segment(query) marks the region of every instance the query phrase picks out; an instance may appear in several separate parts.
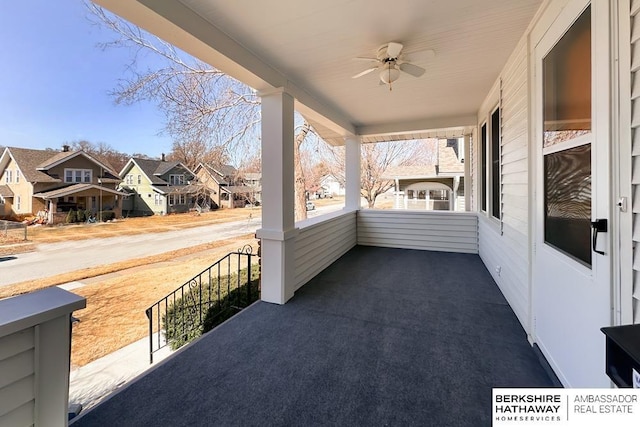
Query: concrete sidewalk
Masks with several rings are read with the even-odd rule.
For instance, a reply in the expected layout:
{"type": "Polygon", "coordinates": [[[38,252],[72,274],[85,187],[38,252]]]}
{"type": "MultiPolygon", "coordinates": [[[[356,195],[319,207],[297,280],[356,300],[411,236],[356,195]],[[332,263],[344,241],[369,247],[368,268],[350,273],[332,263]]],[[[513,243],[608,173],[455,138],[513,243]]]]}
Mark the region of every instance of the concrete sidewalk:
{"type": "Polygon", "coordinates": [[[168,356],[171,352],[170,348],[166,347],[154,354],[154,365],[149,364],[149,338],[146,337],[117,351],[72,371],[70,375],[69,404],[80,403],[83,407],[82,413],[88,410],[100,402],[112,393],[122,387],[130,381],[168,356]]]}

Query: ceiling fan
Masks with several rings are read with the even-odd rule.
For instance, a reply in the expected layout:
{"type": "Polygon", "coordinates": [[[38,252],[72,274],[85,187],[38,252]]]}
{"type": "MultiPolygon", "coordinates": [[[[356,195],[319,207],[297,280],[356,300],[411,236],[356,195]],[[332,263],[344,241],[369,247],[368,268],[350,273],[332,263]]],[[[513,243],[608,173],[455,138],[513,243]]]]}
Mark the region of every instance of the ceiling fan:
{"type": "MultiPolygon", "coordinates": [[[[400,77],[401,71],[415,77],[420,77],[425,73],[425,69],[412,63],[403,53],[403,45],[395,42],[390,42],[379,47],[375,58],[365,57],[358,57],[353,59],[372,62],[371,67],[351,77],[355,79],[376,71],[379,71],[380,84],[388,84],[391,91],[393,83],[400,77]]],[[[430,57],[435,55],[434,50],[426,50],[421,52],[426,57],[430,57]]]]}

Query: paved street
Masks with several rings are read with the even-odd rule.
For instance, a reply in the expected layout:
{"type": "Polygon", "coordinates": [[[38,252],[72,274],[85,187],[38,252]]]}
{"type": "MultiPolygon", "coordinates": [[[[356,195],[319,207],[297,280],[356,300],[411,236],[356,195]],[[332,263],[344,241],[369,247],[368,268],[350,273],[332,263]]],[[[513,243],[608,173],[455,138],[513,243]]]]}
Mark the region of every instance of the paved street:
{"type": "Polygon", "coordinates": [[[7,260],[0,262],[0,286],[36,279],[126,260],[151,256],[171,251],[254,232],[261,224],[260,217],[253,219],[166,232],[64,242],[38,245],[37,250],[33,252],[14,255],[7,260]]]}
{"type": "MultiPolygon", "coordinates": [[[[0,262],[0,287],[29,280],[38,279],[82,269],[138,258],[142,258],[210,242],[255,232],[262,224],[259,216],[251,219],[166,232],[64,242],[38,245],[36,251],[14,255],[0,262]]],[[[340,209],[340,205],[331,205],[309,212],[309,217],[340,209]]]]}

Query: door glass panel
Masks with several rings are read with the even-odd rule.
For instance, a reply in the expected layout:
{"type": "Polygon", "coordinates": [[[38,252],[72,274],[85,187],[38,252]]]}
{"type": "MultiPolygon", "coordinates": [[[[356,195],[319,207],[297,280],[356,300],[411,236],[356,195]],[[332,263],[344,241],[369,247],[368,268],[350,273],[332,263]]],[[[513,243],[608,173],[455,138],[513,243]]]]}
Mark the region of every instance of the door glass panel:
{"type": "Polygon", "coordinates": [[[591,210],[591,148],[590,144],[580,146],[544,156],[545,190],[545,242],[560,250],[586,265],[591,265],[591,230],[590,226],[591,210]]]}
{"type": "Polygon", "coordinates": [[[558,42],[543,61],[544,85],[544,147],[549,147],[591,132],[591,17],[590,8],[587,8],[568,31],[558,42]]]}
{"type": "Polygon", "coordinates": [[[590,136],[591,130],[591,9],[587,8],[543,60],[543,104],[544,135],[543,142],[544,170],[544,236],[545,242],[586,266],[591,266],[591,144],[590,136]]]}

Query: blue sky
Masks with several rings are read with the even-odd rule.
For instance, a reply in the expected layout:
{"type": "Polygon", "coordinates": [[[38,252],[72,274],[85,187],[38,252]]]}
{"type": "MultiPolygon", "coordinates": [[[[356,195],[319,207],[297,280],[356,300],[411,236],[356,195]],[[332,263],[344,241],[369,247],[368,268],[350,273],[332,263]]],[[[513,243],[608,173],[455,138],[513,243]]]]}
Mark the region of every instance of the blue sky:
{"type": "Polygon", "coordinates": [[[117,150],[131,154],[135,152],[156,156],[170,151],[171,139],[157,134],[163,129],[163,115],[153,104],[117,105],[108,93],[117,86],[118,79],[124,76],[125,68],[130,59],[130,52],[125,49],[100,50],[96,44],[114,39],[110,32],[92,24],[82,0],[23,0],[19,1],[3,1],[0,10],[0,145],[30,148],[60,148],[63,143],[84,139],[93,142],[105,142],[117,150]]]}

